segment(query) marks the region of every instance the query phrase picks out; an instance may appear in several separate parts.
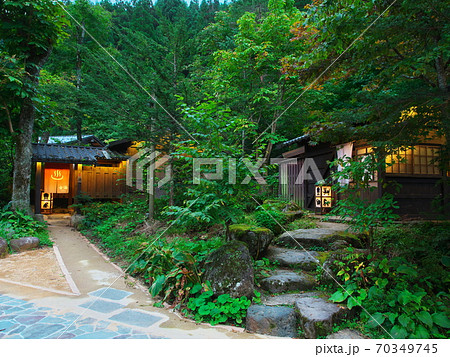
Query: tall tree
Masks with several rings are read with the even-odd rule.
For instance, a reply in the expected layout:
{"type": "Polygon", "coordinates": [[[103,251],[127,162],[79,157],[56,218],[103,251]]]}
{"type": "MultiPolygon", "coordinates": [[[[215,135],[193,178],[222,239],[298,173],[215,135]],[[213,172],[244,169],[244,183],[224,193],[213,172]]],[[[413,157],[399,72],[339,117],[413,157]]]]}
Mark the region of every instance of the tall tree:
{"type": "Polygon", "coordinates": [[[309,7],[307,16],[304,21],[295,25],[292,30],[293,42],[300,41],[306,44],[306,51],[294,53],[285,63],[284,69],[288,74],[300,77],[305,82],[316,85],[311,89],[322,98],[310,107],[311,113],[320,109],[321,115],[312,127],[315,133],[327,140],[363,139],[390,146],[409,145],[420,137],[436,130],[448,139],[449,129],[448,105],[449,95],[448,79],[450,60],[450,36],[448,17],[448,4],[438,0],[428,0],[419,2],[412,0],[389,2],[380,0],[368,2],[360,0],[342,1],[315,0],[309,7]]]}
{"type": "MultiPolygon", "coordinates": [[[[227,49],[219,50],[214,53],[215,64],[205,75],[209,88],[205,89],[225,102],[235,111],[248,117],[258,126],[260,133],[264,133],[265,140],[274,141],[277,137],[277,119],[282,115],[284,110],[294,99],[296,95],[296,81],[285,77],[282,71],[282,60],[292,52],[295,47],[302,47],[297,43],[293,44],[290,40],[290,28],[301,19],[301,13],[293,4],[292,0],[270,0],[268,6],[268,12],[262,15],[252,12],[245,12],[237,22],[239,31],[233,36],[234,47],[227,49]]],[[[294,121],[298,123],[299,131],[302,125],[298,122],[298,106],[289,113],[284,121],[290,121],[289,132],[292,132],[294,121]]],[[[218,31],[227,18],[226,13],[221,13],[218,18],[219,22],[207,30],[211,31],[214,26],[218,31]]],[[[266,159],[270,157],[272,146],[270,143],[264,155],[266,159]]]]}
{"type": "Polygon", "coordinates": [[[74,94],[78,104],[76,110],[73,114],[71,123],[74,128],[79,142],[82,138],[83,122],[86,117],[92,116],[92,111],[96,106],[90,101],[86,91],[87,82],[89,76],[99,77],[98,72],[97,63],[94,58],[99,56],[103,57],[106,55],[98,44],[108,47],[110,38],[111,18],[111,13],[102,8],[103,7],[88,0],[77,0],[73,2],[67,1],[65,7],[70,14],[69,18],[70,24],[67,29],[68,37],[55,48],[55,52],[46,68],[54,74],[62,75],[71,78],[77,90],[74,94]]]}
{"type": "MultiPolygon", "coordinates": [[[[22,87],[20,93],[10,91],[11,103],[17,103],[18,106],[15,117],[11,119],[17,126],[13,184],[12,203],[13,208],[28,211],[30,204],[30,189],[31,161],[32,157],[31,146],[35,114],[35,101],[41,68],[47,60],[55,44],[62,32],[63,25],[66,24],[61,7],[51,0],[13,1],[0,0],[0,52],[4,56],[17,57],[23,65],[23,71],[21,76],[14,79],[20,82],[22,87]]],[[[8,103],[5,110],[14,113],[8,103]]]]}

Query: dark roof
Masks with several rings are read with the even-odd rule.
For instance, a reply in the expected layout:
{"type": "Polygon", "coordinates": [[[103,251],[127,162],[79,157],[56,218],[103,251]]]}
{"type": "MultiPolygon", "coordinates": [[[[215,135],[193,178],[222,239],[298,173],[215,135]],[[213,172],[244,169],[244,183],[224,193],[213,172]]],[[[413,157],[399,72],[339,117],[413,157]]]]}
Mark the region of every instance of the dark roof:
{"type": "Polygon", "coordinates": [[[293,144],[298,143],[306,142],[310,140],[310,137],[307,133],[306,135],[300,136],[284,142],[276,146],[277,149],[281,149],[282,148],[287,147],[293,144]]]}
{"type": "Polygon", "coordinates": [[[120,140],[116,140],[108,143],[107,147],[110,148],[112,147],[130,143],[134,140],[128,139],[122,139],[120,140]]]}
{"type": "Polygon", "coordinates": [[[106,148],[101,147],[74,146],[55,144],[32,144],[32,152],[33,156],[32,159],[34,161],[51,162],[96,164],[98,160],[125,161],[129,158],[119,154],[106,148]]]}
{"type": "MultiPolygon", "coordinates": [[[[70,144],[74,145],[78,144],[77,135],[64,135],[62,136],[50,136],[47,143],[50,144],[70,144]]],[[[104,142],[103,142],[95,136],[93,135],[83,135],[82,138],[81,143],[86,144],[98,144],[95,146],[106,146],[104,142]]],[[[44,138],[40,137],[39,140],[40,143],[45,143],[41,140],[44,138]]]]}

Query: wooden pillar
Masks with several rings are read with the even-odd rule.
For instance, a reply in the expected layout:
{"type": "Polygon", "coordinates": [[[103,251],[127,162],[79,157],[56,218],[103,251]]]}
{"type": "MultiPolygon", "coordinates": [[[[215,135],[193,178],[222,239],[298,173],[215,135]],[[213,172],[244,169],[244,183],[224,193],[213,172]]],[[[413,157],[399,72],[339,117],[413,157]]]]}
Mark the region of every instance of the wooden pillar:
{"type": "Polygon", "coordinates": [[[73,165],[70,165],[69,185],[69,191],[68,204],[69,206],[73,204],[74,202],[74,198],[75,194],[74,190],[75,186],[74,184],[75,176],[75,164],[71,164],[73,165]]]}
{"type": "Polygon", "coordinates": [[[77,164],[77,173],[76,190],[76,194],[77,196],[81,194],[82,178],[82,164],[77,164]]]}
{"type": "Polygon", "coordinates": [[[42,163],[40,162],[36,162],[36,166],[35,185],[35,214],[41,214],[41,194],[42,188],[41,190],[42,182],[42,163]]]}

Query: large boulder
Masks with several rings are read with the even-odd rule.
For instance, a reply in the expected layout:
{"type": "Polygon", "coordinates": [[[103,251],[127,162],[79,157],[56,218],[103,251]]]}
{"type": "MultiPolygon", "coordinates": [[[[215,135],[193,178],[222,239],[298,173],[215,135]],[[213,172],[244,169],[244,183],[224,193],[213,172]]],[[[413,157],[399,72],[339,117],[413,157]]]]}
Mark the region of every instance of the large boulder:
{"type": "Polygon", "coordinates": [[[257,228],[242,224],[236,224],[229,227],[229,235],[230,239],[234,240],[238,240],[244,242],[248,247],[250,253],[252,257],[256,260],[260,259],[266,251],[270,244],[274,238],[274,235],[270,229],[264,228],[257,228]]]}
{"type": "Polygon", "coordinates": [[[10,240],[10,245],[11,249],[17,252],[21,252],[32,249],[37,248],[39,245],[39,238],[35,237],[22,237],[24,238],[14,239],[10,240]]]}
{"type": "Polygon", "coordinates": [[[249,297],[253,296],[254,290],[254,276],[253,263],[247,245],[239,241],[233,241],[226,244],[214,251],[206,258],[204,280],[210,282],[215,295],[228,294],[233,297],[238,297],[245,296],[249,297]]]}
{"type": "Polygon", "coordinates": [[[312,289],[316,284],[315,279],[309,275],[305,273],[296,273],[291,271],[285,270],[277,270],[272,272],[270,276],[261,280],[261,287],[265,290],[271,293],[281,293],[290,291],[299,290],[303,291],[312,289]]]}
{"type": "Polygon", "coordinates": [[[330,334],[334,323],[338,323],[347,313],[349,310],[336,304],[331,303],[321,298],[305,297],[296,300],[295,305],[300,317],[300,322],[306,338],[317,338],[319,335],[324,336],[330,334]]]}
{"type": "Polygon", "coordinates": [[[3,258],[7,256],[8,254],[8,244],[6,240],[2,238],[0,238],[0,258],[3,258]]]}
{"type": "Polygon", "coordinates": [[[81,215],[75,214],[70,217],[70,226],[74,227],[77,231],[78,230],[80,225],[85,218],[86,217],[81,215]]]}
{"type": "Polygon", "coordinates": [[[297,337],[297,317],[294,309],[293,308],[277,306],[253,305],[247,310],[246,325],[246,329],[250,332],[263,334],[282,337],[297,337]]]}

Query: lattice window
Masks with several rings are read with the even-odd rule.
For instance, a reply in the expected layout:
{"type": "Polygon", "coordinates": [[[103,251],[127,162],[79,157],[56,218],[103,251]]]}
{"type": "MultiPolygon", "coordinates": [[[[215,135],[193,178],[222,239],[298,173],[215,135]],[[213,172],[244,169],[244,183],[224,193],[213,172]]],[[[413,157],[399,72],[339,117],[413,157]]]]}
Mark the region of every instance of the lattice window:
{"type": "Polygon", "coordinates": [[[386,173],[391,174],[400,174],[423,175],[440,175],[441,173],[438,164],[439,148],[435,146],[423,145],[419,145],[406,149],[400,149],[391,155],[387,156],[386,161],[387,165],[386,169],[386,173]]]}

